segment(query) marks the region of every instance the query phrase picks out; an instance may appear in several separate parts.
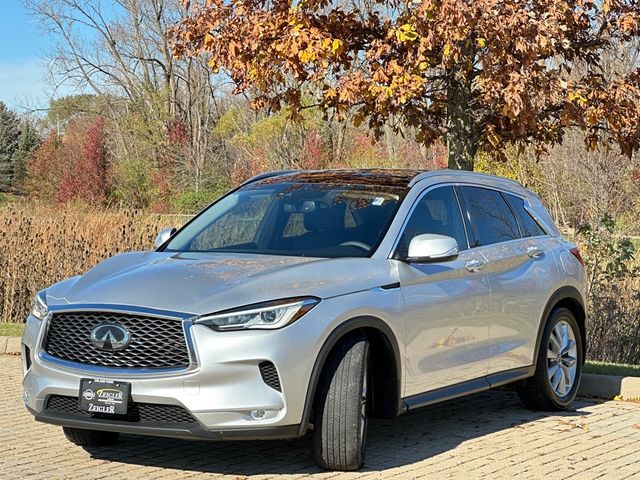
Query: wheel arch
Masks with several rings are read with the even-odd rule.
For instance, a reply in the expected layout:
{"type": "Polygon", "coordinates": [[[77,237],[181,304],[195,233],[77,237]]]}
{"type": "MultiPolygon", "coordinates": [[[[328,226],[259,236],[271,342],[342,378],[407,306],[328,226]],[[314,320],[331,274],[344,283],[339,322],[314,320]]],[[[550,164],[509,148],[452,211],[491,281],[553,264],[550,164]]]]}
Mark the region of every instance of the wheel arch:
{"type": "Polygon", "coordinates": [[[344,338],[356,332],[364,333],[370,341],[372,370],[381,369],[383,374],[374,374],[373,383],[375,416],[382,418],[393,418],[401,412],[401,397],[402,365],[399,347],[395,334],[388,324],[378,317],[370,316],[358,316],[345,321],[336,327],[329,335],[322,346],[316,358],[308,384],[299,435],[304,435],[310,422],[318,384],[329,356],[338,343],[344,338]]]}
{"type": "Polygon", "coordinates": [[[539,351],[542,336],[547,321],[550,315],[555,309],[564,307],[570,310],[574,315],[578,324],[580,331],[583,355],[583,362],[586,357],[587,345],[587,312],[584,299],[578,289],[572,286],[564,286],[555,291],[550,298],[545,307],[540,323],[536,343],[535,353],[539,351]]]}

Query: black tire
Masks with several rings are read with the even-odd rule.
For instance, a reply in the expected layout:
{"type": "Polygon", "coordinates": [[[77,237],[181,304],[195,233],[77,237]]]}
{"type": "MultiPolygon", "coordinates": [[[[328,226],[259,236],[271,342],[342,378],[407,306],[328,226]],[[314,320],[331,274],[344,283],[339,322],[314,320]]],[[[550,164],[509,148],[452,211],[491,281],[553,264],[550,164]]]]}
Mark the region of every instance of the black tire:
{"type": "Polygon", "coordinates": [[[114,432],[91,430],[81,429],[69,427],[63,427],[63,431],[67,439],[76,445],[84,447],[97,447],[111,445],[117,441],[119,434],[118,432],[114,432]]]}
{"type": "Polygon", "coordinates": [[[361,468],[364,462],[364,454],[367,427],[368,389],[369,342],[364,335],[354,334],[340,341],[327,360],[317,391],[315,409],[314,442],[316,462],[322,468],[332,470],[352,471],[361,468]]]}
{"type": "Polygon", "coordinates": [[[580,329],[573,313],[568,308],[558,308],[551,313],[547,321],[541,340],[537,357],[536,370],[534,376],[526,380],[518,389],[519,397],[527,407],[535,410],[556,411],[567,409],[576,396],[580,382],[584,360],[584,355],[580,329]],[[576,354],[576,363],[575,378],[570,389],[566,394],[561,396],[554,391],[548,371],[552,363],[548,358],[548,351],[550,346],[551,336],[554,329],[560,322],[566,322],[571,328],[575,337],[576,354]]]}

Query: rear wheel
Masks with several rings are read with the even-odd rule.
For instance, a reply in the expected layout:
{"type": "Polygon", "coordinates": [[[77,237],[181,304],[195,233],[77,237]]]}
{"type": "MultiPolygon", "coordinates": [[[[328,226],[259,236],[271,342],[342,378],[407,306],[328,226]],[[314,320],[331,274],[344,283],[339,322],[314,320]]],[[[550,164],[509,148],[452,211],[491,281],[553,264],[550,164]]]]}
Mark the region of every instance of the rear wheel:
{"type": "Polygon", "coordinates": [[[581,332],[573,314],[569,309],[560,308],[553,311],[546,324],[540,344],[535,375],[527,380],[518,390],[520,398],[527,407],[539,410],[561,410],[566,409],[575,397],[578,389],[582,371],[584,353],[582,346],[581,332]]]}
{"type": "Polygon", "coordinates": [[[81,429],[69,427],[62,427],[66,438],[73,443],[79,446],[86,447],[94,447],[110,445],[116,442],[119,435],[119,432],[112,432],[92,430],[81,429]]]}
{"type": "Polygon", "coordinates": [[[319,386],[315,409],[314,439],[316,460],[319,466],[326,469],[350,471],[360,469],[364,462],[364,452],[366,440],[369,373],[369,343],[365,335],[350,335],[338,344],[327,361],[319,386]]]}

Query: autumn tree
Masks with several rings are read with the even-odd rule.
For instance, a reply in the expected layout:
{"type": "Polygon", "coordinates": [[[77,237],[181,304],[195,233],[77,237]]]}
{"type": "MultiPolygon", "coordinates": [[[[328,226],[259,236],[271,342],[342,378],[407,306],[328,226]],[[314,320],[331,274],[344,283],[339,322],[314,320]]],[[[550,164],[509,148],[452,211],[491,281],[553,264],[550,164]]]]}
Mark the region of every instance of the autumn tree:
{"type": "Polygon", "coordinates": [[[74,123],[72,129],[67,130],[63,139],[62,155],[66,158],[71,160],[71,168],[65,170],[58,189],[57,196],[58,203],[66,203],[73,201],[79,201],[89,204],[101,204],[105,202],[107,195],[107,176],[106,137],[103,118],[98,117],[85,126],[74,123]]]}
{"type": "Polygon", "coordinates": [[[369,0],[353,2],[331,2],[327,0],[208,0],[190,3],[190,14],[171,29],[176,56],[204,56],[214,71],[222,70],[232,78],[237,93],[252,94],[254,107],[275,110],[285,107],[295,119],[304,108],[318,107],[329,115],[359,123],[366,122],[378,136],[390,122],[396,130],[409,126],[425,146],[442,139],[448,147],[450,168],[472,169],[476,152],[501,150],[508,143],[521,142],[542,145],[560,142],[568,129],[574,126],[584,131],[587,144],[616,143],[624,154],[630,154],[640,144],[640,72],[637,68],[611,79],[602,74],[601,54],[621,48],[638,37],[640,29],[640,7],[635,0],[597,0],[369,0]]]}
{"type": "Polygon", "coordinates": [[[169,130],[176,121],[184,125],[188,149],[182,148],[178,156],[181,187],[200,189],[215,150],[207,133],[214,127],[217,116],[219,86],[203,59],[177,59],[173,57],[166,33],[168,27],[180,19],[187,12],[179,0],[122,0],[106,2],[102,0],[24,0],[28,9],[53,41],[48,53],[51,76],[55,83],[90,93],[76,96],[55,103],[48,119],[57,121],[60,117],[82,113],[105,116],[110,132],[110,148],[115,157],[130,163],[137,170],[146,165],[151,165],[170,148],[169,130]]]}
{"type": "Polygon", "coordinates": [[[25,189],[29,196],[43,201],[52,202],[56,200],[59,185],[65,173],[70,167],[69,162],[65,159],[61,153],[62,141],[61,137],[55,129],[51,129],[47,134],[41,143],[34,151],[27,165],[27,179],[25,183],[25,189]]]}
{"type": "Polygon", "coordinates": [[[63,133],[59,133],[53,128],[32,154],[27,167],[28,172],[25,187],[30,196],[52,203],[64,204],[70,202],[81,202],[87,204],[99,205],[106,202],[109,191],[105,124],[103,118],[86,116],[69,121],[63,133]]]}

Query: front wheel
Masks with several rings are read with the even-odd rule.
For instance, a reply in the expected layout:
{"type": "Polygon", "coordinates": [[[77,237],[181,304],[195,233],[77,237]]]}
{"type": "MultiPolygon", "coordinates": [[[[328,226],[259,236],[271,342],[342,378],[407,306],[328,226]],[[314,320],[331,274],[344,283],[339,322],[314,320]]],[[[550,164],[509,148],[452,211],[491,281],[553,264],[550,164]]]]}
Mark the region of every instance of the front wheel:
{"type": "Polygon", "coordinates": [[[566,308],[558,308],[552,312],[545,327],[540,344],[535,375],[530,378],[517,390],[521,399],[526,406],[537,410],[562,410],[567,408],[576,396],[581,378],[584,355],[580,329],[572,312],[566,308]]]}
{"type": "Polygon", "coordinates": [[[320,467],[332,470],[352,471],[361,468],[364,462],[364,453],[367,425],[367,400],[369,395],[368,388],[369,343],[365,335],[352,335],[340,341],[328,359],[319,386],[315,409],[314,441],[316,461],[320,467]]]}

